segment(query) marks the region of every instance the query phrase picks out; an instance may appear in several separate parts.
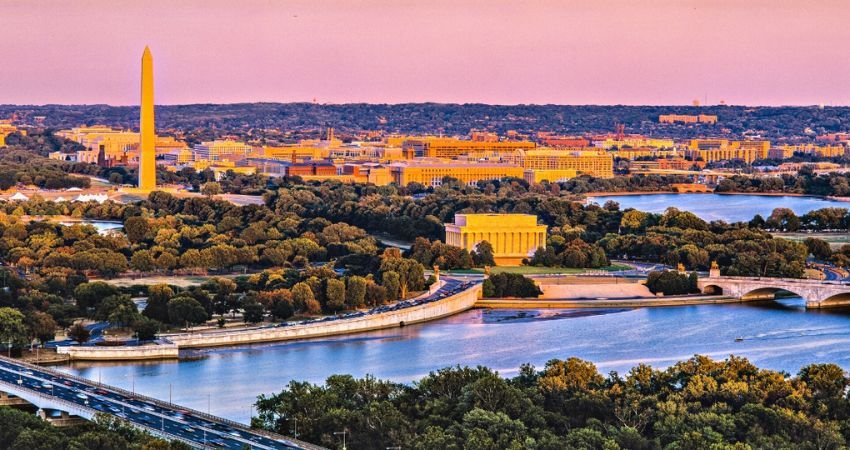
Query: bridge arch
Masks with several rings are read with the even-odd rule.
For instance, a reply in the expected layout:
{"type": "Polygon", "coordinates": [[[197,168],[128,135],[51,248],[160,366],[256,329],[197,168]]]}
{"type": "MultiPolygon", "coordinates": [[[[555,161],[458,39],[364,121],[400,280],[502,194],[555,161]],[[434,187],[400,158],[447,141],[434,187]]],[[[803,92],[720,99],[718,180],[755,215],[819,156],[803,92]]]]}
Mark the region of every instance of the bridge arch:
{"type": "Polygon", "coordinates": [[[709,284],[703,287],[703,294],[712,295],[721,295],[725,292],[724,291],[723,287],[716,284],[709,284]]]}
{"type": "Polygon", "coordinates": [[[748,291],[741,296],[741,300],[747,301],[758,300],[771,300],[775,299],[777,293],[788,293],[805,299],[805,296],[781,287],[760,287],[748,291]]]}
{"type": "Polygon", "coordinates": [[[819,302],[818,307],[824,308],[829,307],[835,307],[850,306],[850,292],[841,293],[829,296],[825,298],[819,302]]]}

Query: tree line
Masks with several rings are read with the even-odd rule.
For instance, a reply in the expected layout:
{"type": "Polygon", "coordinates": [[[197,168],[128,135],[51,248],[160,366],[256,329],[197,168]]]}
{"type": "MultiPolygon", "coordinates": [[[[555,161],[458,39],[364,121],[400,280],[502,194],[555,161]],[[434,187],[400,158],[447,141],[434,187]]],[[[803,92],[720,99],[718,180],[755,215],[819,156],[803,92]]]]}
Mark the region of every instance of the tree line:
{"type": "Polygon", "coordinates": [[[348,375],[331,375],[322,385],[293,381],[278,393],[259,396],[254,424],[279,433],[291,432],[296,419],[300,438],[335,449],[341,444],[334,431],[346,430],[347,446],[360,449],[383,449],[387,448],[496,450],[501,449],[590,449],[609,450],[794,448],[804,450],[845,448],[850,437],[850,405],[847,392],[850,380],[841,368],[833,364],[813,364],[802,368],[796,376],[759,368],[743,358],[732,356],[720,362],[700,355],[660,370],[641,363],[624,375],[613,371],[603,377],[592,363],[575,358],[550,360],[541,368],[523,364],[514,377],[504,377],[486,367],[447,367],[406,385],[367,376],[359,379],[348,375]]]}

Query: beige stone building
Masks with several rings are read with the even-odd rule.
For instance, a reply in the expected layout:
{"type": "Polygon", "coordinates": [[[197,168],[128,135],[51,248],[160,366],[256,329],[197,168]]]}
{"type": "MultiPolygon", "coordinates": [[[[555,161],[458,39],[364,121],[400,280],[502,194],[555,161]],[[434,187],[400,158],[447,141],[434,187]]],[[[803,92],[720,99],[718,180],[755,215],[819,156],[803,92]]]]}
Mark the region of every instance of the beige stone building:
{"type": "Polygon", "coordinates": [[[537,215],[519,214],[456,214],[454,223],[445,223],[446,235],[445,243],[473,251],[480,242],[487,241],[493,246],[494,258],[497,265],[519,265],[524,258],[530,258],[539,247],[545,247],[547,229],[546,225],[537,225],[537,215]]]}

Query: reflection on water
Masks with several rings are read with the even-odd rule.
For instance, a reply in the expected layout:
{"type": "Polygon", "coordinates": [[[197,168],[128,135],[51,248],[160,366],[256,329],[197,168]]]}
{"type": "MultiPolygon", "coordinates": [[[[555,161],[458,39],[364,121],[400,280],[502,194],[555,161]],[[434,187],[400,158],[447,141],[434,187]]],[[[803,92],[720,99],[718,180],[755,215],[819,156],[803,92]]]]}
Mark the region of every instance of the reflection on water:
{"type": "Polygon", "coordinates": [[[631,309],[583,309],[561,310],[513,310],[495,309],[493,310],[483,310],[480,316],[482,323],[511,323],[572,318],[616,313],[617,312],[629,311],[631,309]]]}
{"type": "Polygon", "coordinates": [[[254,346],[191,351],[183,361],[110,364],[78,363],[63,370],[128,389],[135,383],[135,391],[167,400],[171,385],[174,402],[205,410],[207,393],[212,395],[212,413],[245,422],[257,394],[277,392],[291,380],[322,381],[331,374],[350,373],[357,377],[369,374],[402,382],[410,382],[436,369],[453,365],[487,365],[508,376],[514,375],[521,364],[528,362],[540,367],[553,358],[580,357],[594,362],[602,373],[613,370],[624,372],[640,362],[663,368],[698,353],[721,359],[733,354],[747,357],[762,367],[795,373],[804,365],[819,362],[835,362],[850,370],[850,312],[846,310],[806,310],[801,298],[788,298],[775,301],[746,304],[707,305],[665,308],[594,310],[473,310],[435,322],[347,336],[254,346]]]}
{"type": "Polygon", "coordinates": [[[829,207],[850,207],[850,203],[811,197],[781,196],[747,195],[699,194],[681,194],[621,195],[594,197],[590,200],[601,205],[610,200],[619,203],[621,209],[632,208],[647,212],[662,213],[669,207],[675,207],[681,210],[690,211],[707,221],[716,220],[723,220],[728,222],[743,221],[749,221],[757,214],[767,217],[776,208],[782,207],[791,209],[799,216],[812,210],[829,207]]]}

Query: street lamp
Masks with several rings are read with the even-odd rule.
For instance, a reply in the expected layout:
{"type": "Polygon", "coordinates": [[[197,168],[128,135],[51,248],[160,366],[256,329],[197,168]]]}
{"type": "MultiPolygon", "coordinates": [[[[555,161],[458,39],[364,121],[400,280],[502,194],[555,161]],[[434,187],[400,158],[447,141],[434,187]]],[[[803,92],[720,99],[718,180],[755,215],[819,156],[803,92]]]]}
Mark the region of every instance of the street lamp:
{"type": "Polygon", "coordinates": [[[347,430],[343,430],[343,431],[332,433],[335,435],[342,435],[343,445],[342,450],[347,450],[346,445],[346,438],[347,430]]]}
{"type": "Polygon", "coordinates": [[[294,427],[293,436],[296,440],[298,438],[297,423],[298,420],[296,416],[292,419],[294,422],[294,427]]]}

